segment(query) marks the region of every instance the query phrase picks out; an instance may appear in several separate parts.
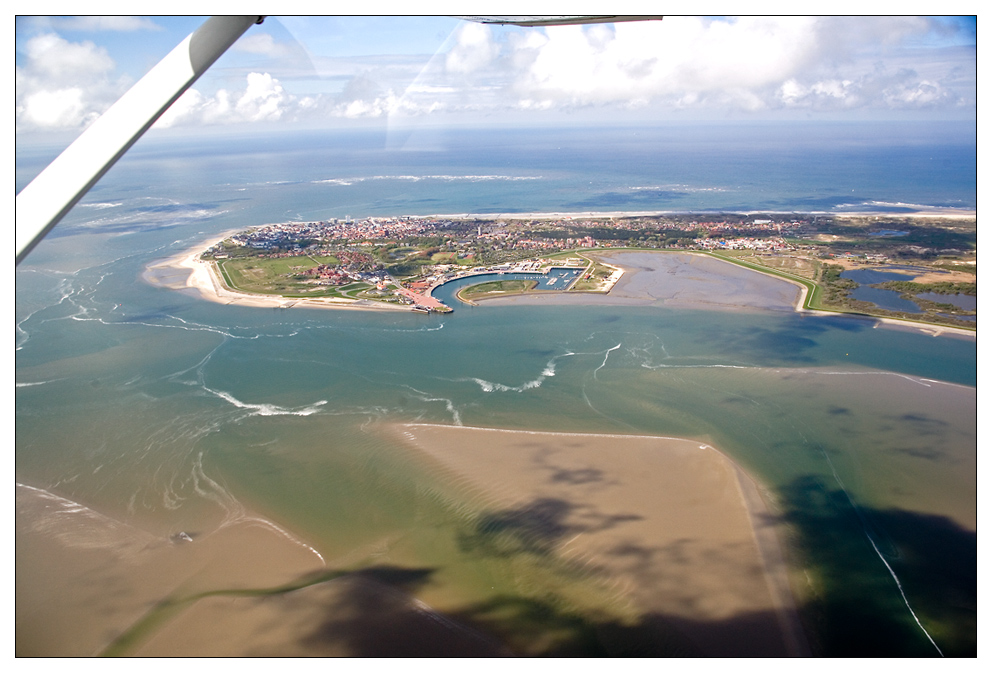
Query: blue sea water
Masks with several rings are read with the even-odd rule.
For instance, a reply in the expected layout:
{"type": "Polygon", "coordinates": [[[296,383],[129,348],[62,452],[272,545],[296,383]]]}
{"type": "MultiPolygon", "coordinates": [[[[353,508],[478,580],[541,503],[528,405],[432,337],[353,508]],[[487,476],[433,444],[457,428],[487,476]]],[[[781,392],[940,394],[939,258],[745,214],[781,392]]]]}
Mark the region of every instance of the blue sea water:
{"type": "MultiPolygon", "coordinates": [[[[909,122],[884,124],[675,125],[653,128],[528,129],[457,129],[428,133],[421,131],[284,132],[273,136],[169,138],[152,136],[139,142],[113,171],[115,190],[140,191],[149,214],[183,216],[176,207],[210,212],[250,210],[250,221],[397,214],[584,211],[794,211],[899,210],[918,206],[976,208],[977,156],[973,124],[929,125],[909,122]],[[170,175],[161,194],[148,177],[170,175]],[[179,204],[171,204],[177,185],[187,197],[179,204]]],[[[22,187],[47,153],[19,152],[18,188],[22,187]]],[[[83,201],[96,208],[108,186],[105,180],[83,201]]]]}
{"type": "MultiPolygon", "coordinates": [[[[16,478],[162,536],[216,529],[245,506],[273,520],[328,558],[413,554],[413,563],[436,569],[437,592],[478,606],[492,600],[529,601],[551,615],[555,605],[540,573],[509,559],[477,559],[458,546],[459,535],[474,521],[466,508],[437,504],[436,489],[372,428],[396,420],[472,426],[695,437],[719,447],[762,482],[791,530],[790,563],[812,588],[800,597],[818,653],[923,656],[937,653],[967,654],[975,651],[975,340],[886,329],[859,320],[756,311],[733,312],[609,306],[458,306],[452,315],[261,309],[221,305],[141,280],[145,267],[221,232],[271,222],[371,215],[599,210],[864,210],[884,203],[975,208],[974,138],[960,128],[789,125],[639,129],[450,130],[440,134],[365,132],[186,139],[148,137],[125,156],[16,271],[16,478]]],[[[43,166],[46,152],[18,148],[18,188],[43,166]]],[[[59,637],[36,624],[17,628],[32,643],[59,637]]],[[[127,627],[94,610],[110,632],[127,627]]],[[[553,619],[534,629],[561,627],[553,619]]]]}

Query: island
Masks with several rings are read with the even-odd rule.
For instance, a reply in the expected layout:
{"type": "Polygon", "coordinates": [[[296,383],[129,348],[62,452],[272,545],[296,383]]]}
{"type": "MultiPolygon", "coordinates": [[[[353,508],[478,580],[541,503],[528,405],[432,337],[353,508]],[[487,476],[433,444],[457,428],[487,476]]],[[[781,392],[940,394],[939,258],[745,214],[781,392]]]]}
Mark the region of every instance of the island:
{"type": "Polygon", "coordinates": [[[456,297],[467,304],[522,294],[608,294],[625,273],[621,265],[608,263],[604,254],[625,251],[669,251],[705,255],[780,278],[801,287],[795,309],[867,316],[883,320],[975,331],[977,322],[977,226],[974,212],[949,210],[936,212],[824,214],[768,213],[575,213],[402,216],[270,224],[231,232],[150,269],[145,278],[163,285],[194,287],[215,301],[261,306],[377,309],[445,313],[454,309],[432,295],[438,287],[455,280],[476,276],[479,282],[460,289],[456,297]],[[185,283],[167,269],[186,271],[185,283]]]}

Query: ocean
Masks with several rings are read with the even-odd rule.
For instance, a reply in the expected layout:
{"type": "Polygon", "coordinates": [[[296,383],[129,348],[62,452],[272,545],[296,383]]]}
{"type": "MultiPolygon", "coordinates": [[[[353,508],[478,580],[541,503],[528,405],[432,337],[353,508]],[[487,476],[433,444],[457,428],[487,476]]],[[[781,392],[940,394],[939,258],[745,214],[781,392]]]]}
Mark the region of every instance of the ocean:
{"type": "MultiPolygon", "coordinates": [[[[976,646],[976,340],[885,328],[852,318],[802,316],[788,311],[673,309],[665,307],[460,305],[449,315],[250,308],[217,304],[142,281],[144,268],[224,231],[272,222],[405,214],[645,210],[829,211],[976,206],[975,136],[958,127],[836,125],[808,134],[801,125],[586,129],[317,132],[252,137],[147,138],[136,145],[16,270],[15,481],[66,503],[66,523],[74,511],[94,513],[159,540],[206,536],[247,514],[265,519],[332,568],[379,560],[401,568],[431,568],[433,583],[416,595],[433,605],[482,605],[497,598],[529,601],[549,615],[563,609],[542,570],[501,557],[483,559],[458,544],[480,511],[378,430],[391,422],[411,422],[507,429],[688,437],[713,444],[749,472],[763,487],[789,533],[784,542],[812,651],[828,655],[974,655],[976,646]]],[[[83,635],[78,624],[55,636],[49,618],[78,588],[41,600],[61,561],[34,562],[34,550],[64,534],[18,513],[17,654],[97,654],[134,624],[105,606],[91,618],[106,621],[98,635],[83,635]]],[[[18,148],[17,185],[23,186],[51,152],[18,148]]],[[[533,617],[536,631],[560,628],[561,621],[533,617]]]]}

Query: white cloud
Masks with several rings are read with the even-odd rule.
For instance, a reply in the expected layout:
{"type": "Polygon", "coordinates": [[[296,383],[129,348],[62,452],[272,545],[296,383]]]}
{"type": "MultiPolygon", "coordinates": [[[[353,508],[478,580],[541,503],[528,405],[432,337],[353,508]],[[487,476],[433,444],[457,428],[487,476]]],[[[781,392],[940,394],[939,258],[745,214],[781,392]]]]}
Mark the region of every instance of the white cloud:
{"type": "Polygon", "coordinates": [[[549,29],[547,42],[541,46],[528,45],[527,49],[535,55],[516,83],[516,88],[531,98],[541,96],[559,102],[579,105],[621,102],[637,99],[704,102],[713,98],[723,102],[736,100],[753,108],[755,90],[782,83],[810,61],[816,42],[810,36],[812,19],[748,17],[730,23],[687,17],[677,17],[663,22],[616,23],[612,37],[599,26],[595,31],[577,27],[549,29]]]}
{"type": "Polygon", "coordinates": [[[31,74],[49,81],[63,82],[102,76],[113,70],[115,64],[106,51],[90,42],[72,43],[55,34],[43,34],[29,40],[26,46],[26,51],[29,62],[28,70],[31,74]]]}
{"type": "Polygon", "coordinates": [[[74,43],[50,32],[31,38],[25,45],[25,63],[15,67],[15,119],[18,130],[37,128],[78,128],[90,123],[121,95],[126,88],[126,81],[110,79],[116,65],[104,49],[87,41],[74,43]]]}
{"type": "Polygon", "coordinates": [[[194,88],[187,90],[163,115],[155,124],[155,128],[194,124],[223,124],[268,121],[277,121],[290,114],[296,109],[305,109],[313,107],[313,98],[307,98],[302,106],[297,106],[297,99],[286,92],[280,83],[268,73],[251,72],[247,75],[245,90],[238,92],[231,92],[225,89],[218,90],[213,96],[207,97],[194,88]]]}
{"type": "Polygon", "coordinates": [[[236,109],[238,113],[249,121],[273,121],[279,119],[290,100],[280,84],[267,73],[253,73],[248,74],[246,91],[237,102],[236,109]]]}
{"type": "Polygon", "coordinates": [[[493,41],[491,29],[486,25],[475,23],[465,23],[458,32],[456,44],[447,55],[445,65],[448,72],[466,74],[477,71],[489,65],[497,55],[498,50],[493,41]]]}
{"type": "Polygon", "coordinates": [[[82,126],[100,116],[96,112],[88,110],[84,102],[84,91],[78,87],[72,87],[53,91],[40,91],[24,97],[18,111],[23,121],[30,125],[41,127],[58,128],[82,126]]]}

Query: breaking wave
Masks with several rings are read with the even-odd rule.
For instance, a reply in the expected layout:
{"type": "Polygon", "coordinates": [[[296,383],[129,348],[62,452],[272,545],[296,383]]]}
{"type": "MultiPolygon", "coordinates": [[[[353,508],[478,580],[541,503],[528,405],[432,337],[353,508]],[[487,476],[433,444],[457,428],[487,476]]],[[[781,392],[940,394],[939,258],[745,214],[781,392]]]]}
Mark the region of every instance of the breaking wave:
{"type": "Polygon", "coordinates": [[[340,178],[332,178],[314,181],[314,184],[329,184],[343,186],[348,186],[366,181],[387,180],[395,180],[417,182],[424,180],[430,180],[450,182],[462,181],[471,182],[494,181],[518,181],[541,180],[544,176],[519,176],[497,175],[377,175],[375,176],[340,178]]]}
{"type": "Polygon", "coordinates": [[[281,407],[277,405],[269,404],[255,404],[243,402],[239,400],[229,393],[223,391],[219,391],[203,386],[203,389],[239,408],[254,411],[251,415],[266,416],[292,415],[297,416],[308,416],[319,412],[321,407],[327,404],[327,400],[321,400],[313,404],[306,406],[294,408],[281,407]]]}

